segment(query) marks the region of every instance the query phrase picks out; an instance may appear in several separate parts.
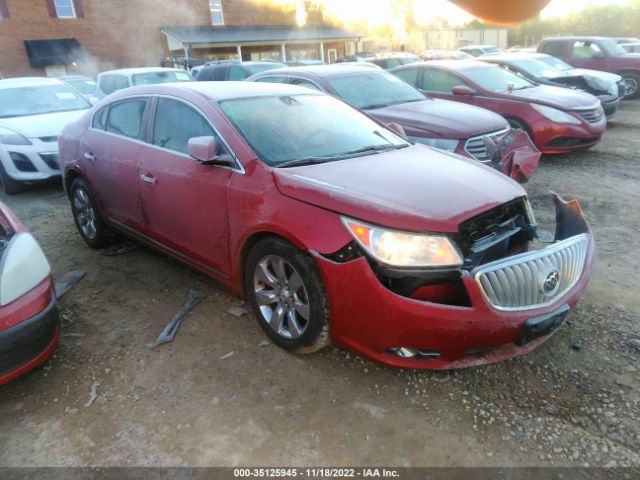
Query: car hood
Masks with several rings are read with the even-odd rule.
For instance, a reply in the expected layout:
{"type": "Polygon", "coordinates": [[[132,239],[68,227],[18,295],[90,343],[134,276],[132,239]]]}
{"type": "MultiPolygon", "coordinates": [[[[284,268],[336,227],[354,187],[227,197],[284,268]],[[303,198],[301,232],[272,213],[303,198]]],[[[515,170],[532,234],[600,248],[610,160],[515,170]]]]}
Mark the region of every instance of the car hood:
{"type": "Polygon", "coordinates": [[[616,74],[596,70],[577,68],[569,70],[565,72],[571,75],[583,75],[590,76],[602,79],[606,81],[617,82],[622,80],[622,77],[616,74]]]}
{"type": "Polygon", "coordinates": [[[517,99],[530,102],[543,104],[565,110],[570,110],[590,107],[599,104],[599,100],[593,96],[586,93],[555,86],[540,85],[534,87],[521,90],[515,90],[509,93],[503,93],[508,98],[512,98],[516,97],[517,99]]]}
{"type": "Polygon", "coordinates": [[[274,173],[276,184],[280,192],[286,196],[373,224],[409,231],[456,232],[460,223],[487,210],[526,194],[520,185],[493,169],[472,160],[418,144],[413,146],[390,152],[321,164],[289,168],[275,168],[274,173]]]}
{"type": "Polygon", "coordinates": [[[424,101],[405,103],[365,111],[382,122],[394,122],[401,125],[431,132],[442,138],[466,139],[479,134],[503,129],[509,126],[506,120],[499,115],[483,108],[462,104],[458,102],[436,99],[428,99],[424,101]]]}
{"type": "Polygon", "coordinates": [[[75,121],[85,114],[88,109],[82,110],[77,110],[44,114],[5,118],[0,118],[0,127],[7,128],[28,138],[58,136],[66,125],[75,121]]]}

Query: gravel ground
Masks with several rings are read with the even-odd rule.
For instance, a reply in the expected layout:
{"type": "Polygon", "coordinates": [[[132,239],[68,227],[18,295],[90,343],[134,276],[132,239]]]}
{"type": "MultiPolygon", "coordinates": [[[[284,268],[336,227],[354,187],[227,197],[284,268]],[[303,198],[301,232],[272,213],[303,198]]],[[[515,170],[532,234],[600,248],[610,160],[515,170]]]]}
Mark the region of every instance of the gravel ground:
{"type": "Polygon", "coordinates": [[[291,356],[267,342],[252,314],[230,315],[231,306],[248,307],[241,299],[228,294],[202,275],[143,247],[115,257],[89,250],[76,233],[63,192],[55,186],[43,186],[14,197],[1,196],[40,240],[56,275],[78,268],[88,269],[87,277],[61,300],[63,335],[58,353],[46,366],[0,390],[0,465],[77,466],[116,465],[173,466],[196,465],[259,465],[532,466],[640,466],[640,352],[631,341],[640,337],[640,277],[637,272],[640,225],[640,155],[640,102],[625,102],[601,144],[591,150],[566,156],[545,158],[528,188],[540,225],[552,231],[554,216],[549,190],[580,200],[599,244],[598,262],[591,282],[569,323],[544,345],[524,357],[489,366],[445,373],[398,370],[382,367],[335,348],[307,357],[291,356]],[[208,295],[187,318],[173,342],[153,349],[149,347],[193,287],[208,295]],[[98,396],[89,403],[92,387],[98,396]]]}

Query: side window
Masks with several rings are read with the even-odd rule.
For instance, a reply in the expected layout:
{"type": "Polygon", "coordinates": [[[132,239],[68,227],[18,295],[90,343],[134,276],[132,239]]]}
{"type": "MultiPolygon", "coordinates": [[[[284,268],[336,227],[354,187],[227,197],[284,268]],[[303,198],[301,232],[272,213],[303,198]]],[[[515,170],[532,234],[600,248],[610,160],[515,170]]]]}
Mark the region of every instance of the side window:
{"type": "Polygon", "coordinates": [[[101,91],[108,95],[109,94],[113,93],[115,91],[115,87],[114,83],[115,79],[113,75],[106,75],[101,77],[99,81],[100,85],[99,86],[101,91]]]}
{"type": "Polygon", "coordinates": [[[471,53],[471,55],[473,55],[475,57],[479,56],[483,54],[483,51],[479,49],[473,49],[471,53]]]}
{"type": "Polygon", "coordinates": [[[544,44],[542,50],[543,53],[556,57],[561,58],[565,57],[565,42],[549,41],[544,44]]]}
{"type": "Polygon", "coordinates": [[[399,71],[392,72],[396,77],[409,84],[413,86],[417,86],[417,81],[419,72],[419,68],[407,68],[399,71]]]}
{"type": "Polygon", "coordinates": [[[183,102],[163,98],[159,98],[157,105],[154,124],[153,141],[154,145],[185,154],[188,154],[188,142],[190,138],[205,136],[215,136],[214,130],[201,114],[183,102]]]}
{"type": "Polygon", "coordinates": [[[96,129],[102,130],[106,130],[107,117],[109,109],[109,105],[103,107],[94,114],[92,122],[92,127],[96,129]]]}
{"type": "Polygon", "coordinates": [[[283,76],[265,76],[267,77],[262,77],[254,81],[264,83],[286,83],[286,81],[287,77],[283,76]]]}
{"type": "Polygon", "coordinates": [[[131,138],[139,138],[141,129],[142,121],[147,102],[146,99],[138,99],[134,100],[127,100],[111,104],[110,110],[107,123],[107,131],[131,138]]]}
{"type": "Polygon", "coordinates": [[[248,77],[248,75],[244,68],[235,65],[230,67],[229,71],[228,80],[233,81],[237,81],[242,80],[248,77]]]}
{"type": "Polygon", "coordinates": [[[307,88],[310,88],[316,90],[322,90],[317,85],[309,81],[301,79],[292,79],[291,84],[296,85],[307,88]]]}
{"type": "Polygon", "coordinates": [[[128,78],[124,76],[118,75],[114,77],[114,91],[120,90],[129,87],[129,85],[128,78]]]}
{"type": "Polygon", "coordinates": [[[464,82],[456,76],[444,71],[429,69],[425,69],[423,75],[422,83],[420,87],[421,89],[434,92],[447,93],[451,93],[454,86],[464,85],[464,82]]]}
{"type": "Polygon", "coordinates": [[[221,66],[219,67],[215,67],[212,76],[211,75],[209,79],[215,81],[223,81],[227,79],[227,72],[228,74],[229,67],[225,66],[221,66]]]}
{"type": "Polygon", "coordinates": [[[592,42],[584,41],[579,41],[574,43],[572,50],[572,57],[577,58],[592,58],[599,54],[602,54],[602,52],[598,45],[592,42]]]}

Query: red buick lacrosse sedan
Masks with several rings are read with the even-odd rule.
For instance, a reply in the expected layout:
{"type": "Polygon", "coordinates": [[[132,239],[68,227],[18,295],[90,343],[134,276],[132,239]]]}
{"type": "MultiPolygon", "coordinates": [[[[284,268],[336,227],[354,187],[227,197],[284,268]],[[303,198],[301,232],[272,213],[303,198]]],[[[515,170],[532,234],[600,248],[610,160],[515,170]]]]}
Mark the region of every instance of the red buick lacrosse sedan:
{"type": "Polygon", "coordinates": [[[263,329],[276,344],[295,353],[309,353],[333,342],[376,361],[402,367],[448,369],[487,363],[525,353],[547,339],[563,322],[588,282],[594,254],[594,241],[577,203],[555,198],[558,222],[555,241],[544,246],[537,242],[535,220],[523,188],[499,172],[470,159],[405,140],[400,129],[378,123],[339,100],[321,92],[290,85],[235,82],[203,82],[191,84],[132,87],[109,96],[64,130],[59,143],[64,181],[79,232],[89,246],[97,249],[108,243],[111,230],[127,235],[194,267],[248,298],[263,329]]]}

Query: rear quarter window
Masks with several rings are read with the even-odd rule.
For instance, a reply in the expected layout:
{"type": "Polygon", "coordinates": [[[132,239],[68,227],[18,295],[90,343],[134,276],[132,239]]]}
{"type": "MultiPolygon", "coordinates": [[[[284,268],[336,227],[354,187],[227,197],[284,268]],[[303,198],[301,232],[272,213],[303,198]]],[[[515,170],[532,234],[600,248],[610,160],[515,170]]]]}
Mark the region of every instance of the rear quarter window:
{"type": "Polygon", "coordinates": [[[107,120],[109,105],[103,107],[94,114],[92,122],[92,128],[100,130],[106,130],[107,120]]]}
{"type": "Polygon", "coordinates": [[[127,100],[111,104],[107,124],[107,131],[113,133],[127,137],[136,139],[140,137],[142,121],[147,102],[146,99],[137,99],[133,100],[127,100]]]}
{"type": "Polygon", "coordinates": [[[418,68],[409,68],[401,70],[392,72],[394,75],[403,81],[413,86],[417,85],[419,70],[418,68]]]}

